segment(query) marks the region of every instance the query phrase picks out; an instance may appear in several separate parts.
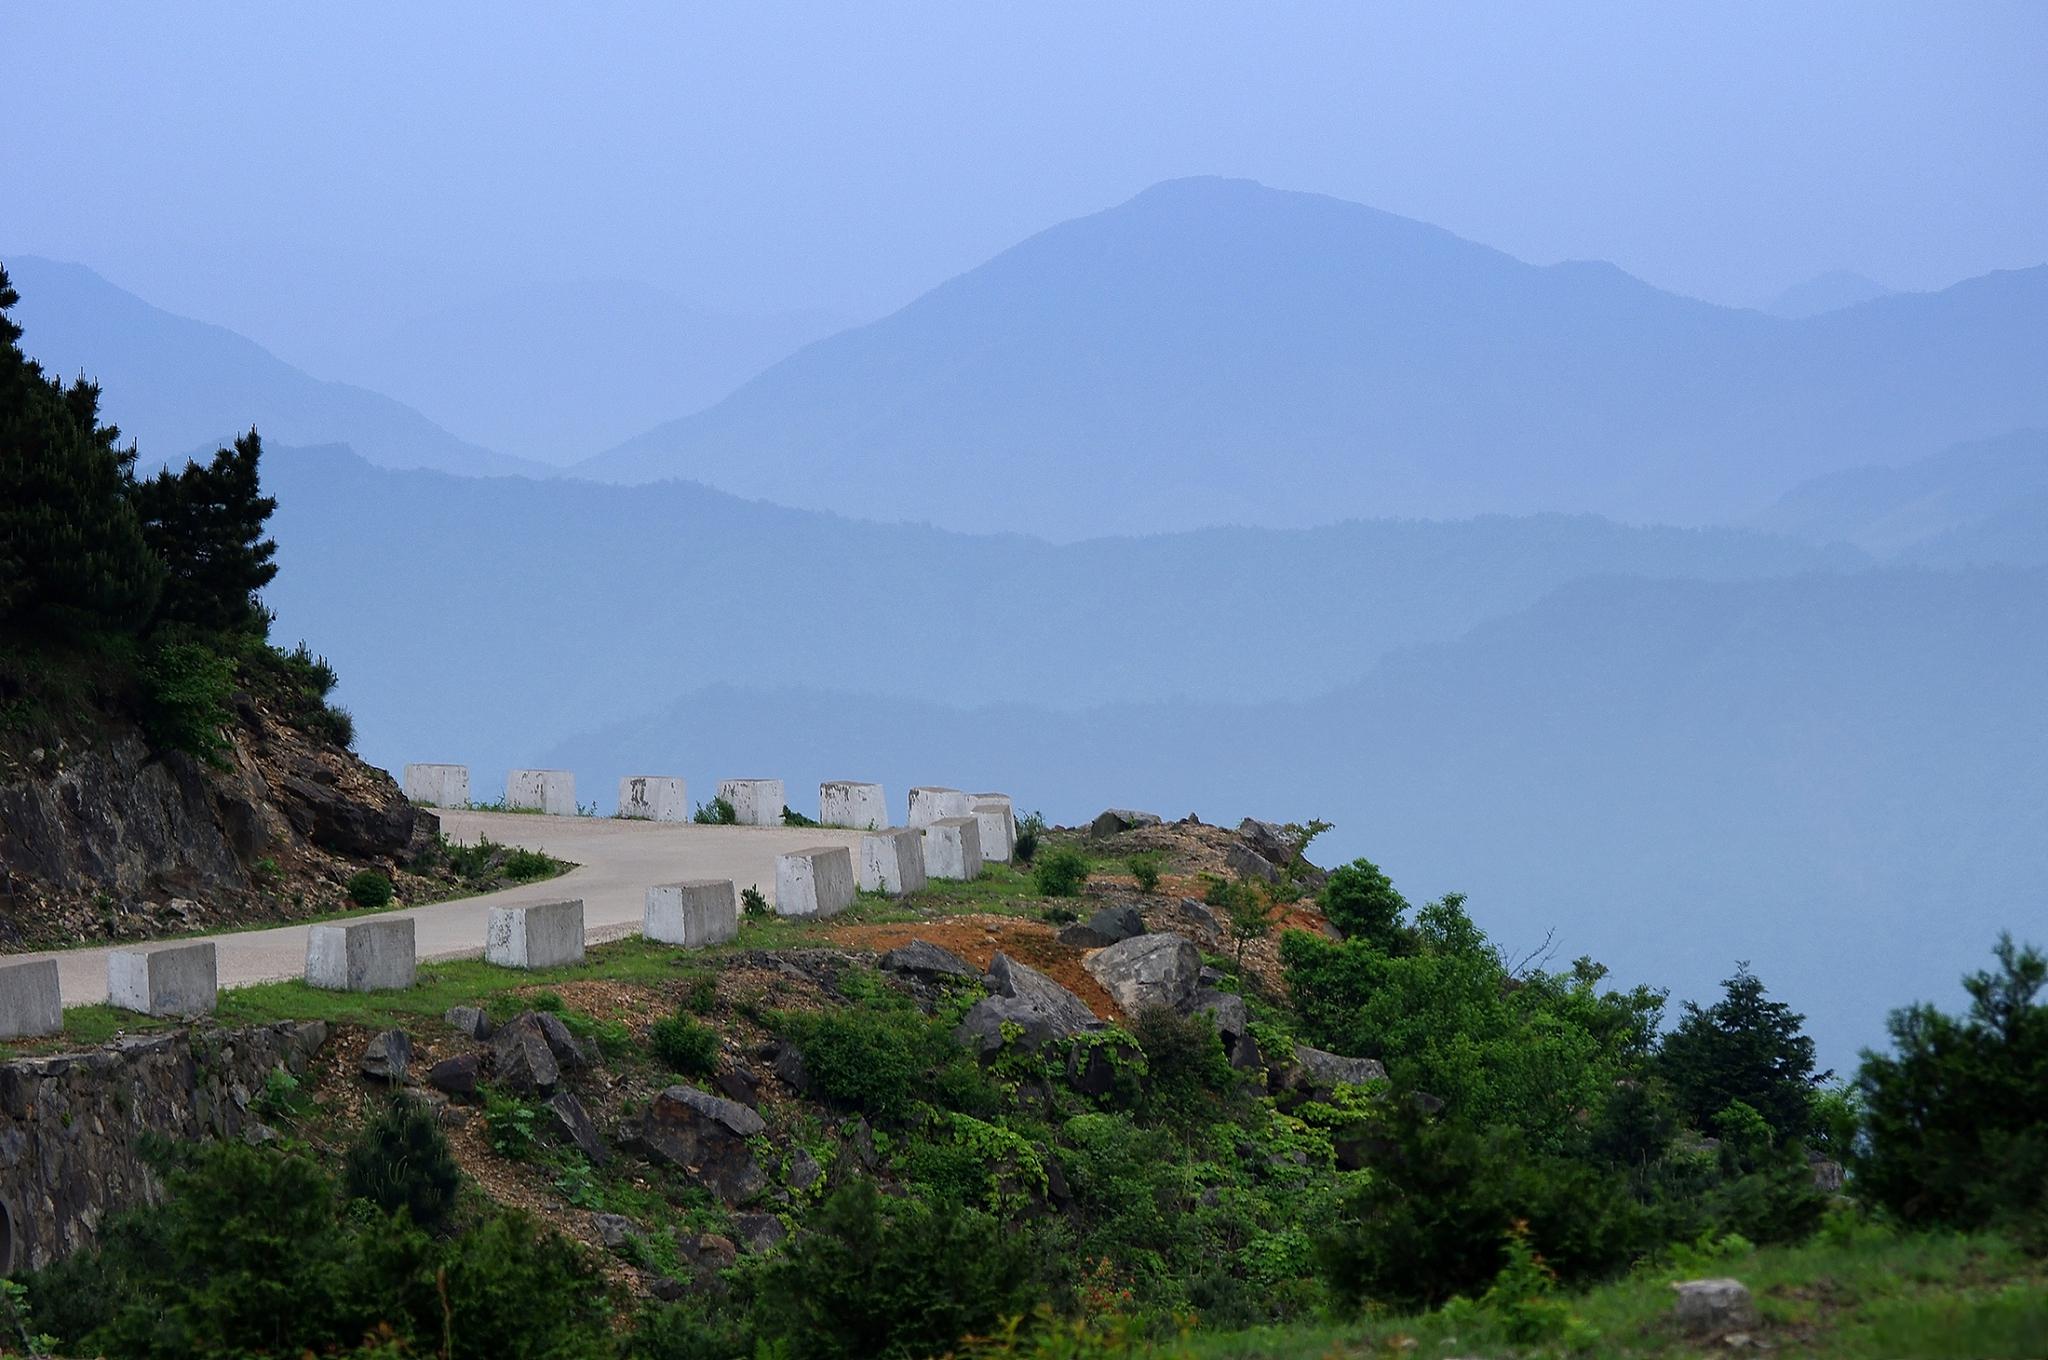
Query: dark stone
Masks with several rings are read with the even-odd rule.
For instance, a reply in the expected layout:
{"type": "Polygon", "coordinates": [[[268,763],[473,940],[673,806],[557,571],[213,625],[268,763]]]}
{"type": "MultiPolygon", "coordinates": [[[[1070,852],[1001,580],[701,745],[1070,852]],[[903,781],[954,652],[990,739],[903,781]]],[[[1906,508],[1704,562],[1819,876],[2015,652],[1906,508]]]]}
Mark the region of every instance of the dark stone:
{"type": "Polygon", "coordinates": [[[808,1190],[823,1177],[823,1169],[809,1151],[800,1147],[790,1154],[786,1164],[786,1180],[791,1188],[800,1191],[808,1190]]]}
{"type": "Polygon", "coordinates": [[[674,1085],[657,1095],[637,1134],[640,1142],[655,1156],[692,1174],[698,1182],[731,1204],[755,1198],[768,1183],[747,1140],[766,1131],[765,1121],[754,1110],[687,1085],[674,1085]]]}
{"type": "Polygon", "coordinates": [[[1249,1018],[1245,1001],[1241,995],[1202,986],[1193,993],[1183,1007],[1185,1013],[1190,1015],[1203,1014],[1209,1015],[1228,1049],[1235,1039],[1246,1034],[1249,1018]]]}
{"type": "Polygon", "coordinates": [[[1183,897],[1180,903],[1182,912],[1196,928],[1211,936],[1221,936],[1224,928],[1222,921],[1214,909],[1197,899],[1183,897]]]}
{"type": "Polygon", "coordinates": [[[730,1099],[751,1107],[758,1105],[759,1077],[743,1063],[736,1062],[719,1070],[715,1080],[722,1093],[730,1099]]]}
{"type": "Polygon", "coordinates": [[[1139,1060],[1140,1052],[1136,1047],[1118,1040],[1100,1039],[1075,1045],[1068,1056],[1068,1082],[1078,1093],[1092,1097],[1102,1097],[1110,1094],[1116,1089],[1121,1069],[1139,1060]]]}
{"type": "Polygon", "coordinates": [[[435,1063],[428,1071],[426,1081],[434,1088],[452,1095],[471,1095],[475,1093],[482,1073],[484,1054],[476,1052],[455,1055],[435,1063]]]}
{"type": "Polygon", "coordinates": [[[1003,1025],[1013,1024],[1022,1028],[1021,1042],[1030,1050],[1100,1025],[1093,1012],[1080,998],[1048,976],[997,951],[992,960],[988,980],[995,994],[977,1003],[955,1030],[955,1038],[986,1053],[1003,1047],[1003,1025]]]}
{"type": "Polygon", "coordinates": [[[638,1225],[631,1219],[625,1216],[611,1213],[599,1213],[593,1220],[599,1239],[606,1248],[615,1252],[622,1252],[642,1236],[638,1225]]]}
{"type": "Polygon", "coordinates": [[[1235,1037],[1228,1047],[1228,1056],[1231,1067],[1235,1070],[1245,1072],[1260,1072],[1265,1066],[1264,1056],[1257,1041],[1248,1031],[1235,1037]]]}
{"type": "Polygon", "coordinates": [[[1416,1090],[1410,1093],[1409,1099],[1414,1108],[1425,1114],[1432,1115],[1439,1113],[1446,1107],[1447,1102],[1443,1099],[1425,1091],[1416,1090]]]}
{"type": "Polygon", "coordinates": [[[688,1284],[652,1271],[642,1273],[642,1280],[650,1296],[662,1302],[676,1302],[686,1297],[689,1292],[688,1284]]]}
{"type": "Polygon", "coordinates": [[[400,1028],[375,1035],[367,1044],[360,1060],[360,1066],[363,1073],[370,1078],[396,1084],[405,1080],[412,1053],[412,1042],[408,1033],[400,1028]]]}
{"type": "Polygon", "coordinates": [[[1274,865],[1284,865],[1293,861],[1303,848],[1302,836],[1280,825],[1251,818],[1244,818],[1236,830],[1237,841],[1249,851],[1274,865]]]}
{"type": "Polygon", "coordinates": [[[546,1012],[532,1012],[551,1052],[562,1070],[579,1070],[592,1064],[592,1056],[563,1021],[556,1015],[546,1012]]]}
{"type": "Polygon", "coordinates": [[[724,1235],[712,1233],[690,1234],[678,1233],[676,1237],[679,1257],[690,1265],[699,1276],[714,1274],[731,1267],[737,1259],[738,1250],[733,1241],[724,1235]]]}
{"type": "Polygon", "coordinates": [[[740,1213],[732,1216],[731,1224],[740,1246],[750,1254],[760,1255],[772,1250],[787,1237],[787,1229],[778,1216],[766,1213],[740,1213]]]}
{"type": "Polygon", "coordinates": [[[1112,944],[1144,934],[1146,926],[1141,914],[1134,906],[1124,904],[1103,907],[1089,917],[1086,924],[1091,930],[1104,937],[1107,943],[1112,944]]]}
{"type": "Polygon", "coordinates": [[[1128,830],[1162,825],[1162,819],[1155,814],[1125,809],[1109,809],[1099,814],[1090,824],[1090,835],[1098,839],[1107,838],[1128,830]]]}
{"type": "Polygon", "coordinates": [[[1297,1043],[1294,1052],[1294,1067],[1289,1085],[1321,1095],[1333,1093],[1338,1085],[1360,1085],[1386,1079],[1386,1070],[1379,1061],[1367,1058],[1345,1057],[1297,1043]]]}
{"type": "Polygon", "coordinates": [[[800,1051],[794,1044],[784,1043],[778,1049],[773,1059],[772,1070],[779,1081],[792,1092],[799,1095],[810,1093],[811,1083],[800,1051]]]}
{"type": "Polygon", "coordinates": [[[576,1147],[593,1166],[601,1166],[609,1161],[610,1153],[580,1100],[570,1091],[558,1091],[548,1101],[546,1107],[551,1116],[548,1133],[556,1142],[576,1147]]]}
{"type": "Polygon", "coordinates": [[[1086,950],[1105,947],[1117,941],[1084,922],[1073,922],[1062,927],[1055,936],[1058,942],[1069,947],[1086,950]]]}
{"type": "Polygon", "coordinates": [[[977,970],[953,952],[921,939],[914,939],[909,944],[890,950],[882,956],[879,966],[884,970],[933,981],[957,978],[971,980],[979,977],[977,970]]]}
{"type": "Polygon", "coordinates": [[[1280,868],[1245,845],[1233,843],[1225,852],[1225,865],[1233,874],[1242,879],[1257,879],[1270,884],[1277,881],[1280,876],[1280,868]]]}
{"type": "Polygon", "coordinates": [[[1070,1185],[1056,1156],[1044,1159],[1044,1168],[1046,1175],[1046,1191],[1048,1199],[1055,1205],[1064,1209],[1072,1205],[1073,1197],[1070,1185]]]}
{"type": "Polygon", "coordinates": [[[469,1006],[455,1006],[444,1013],[444,1022],[454,1029],[470,1038],[481,1041],[491,1038],[494,1027],[487,1013],[480,1008],[469,1006]]]}
{"type": "Polygon", "coordinates": [[[530,1096],[551,1091],[560,1079],[560,1067],[535,1014],[528,1012],[498,1028],[491,1039],[492,1066],[496,1082],[515,1094],[530,1096]]]}

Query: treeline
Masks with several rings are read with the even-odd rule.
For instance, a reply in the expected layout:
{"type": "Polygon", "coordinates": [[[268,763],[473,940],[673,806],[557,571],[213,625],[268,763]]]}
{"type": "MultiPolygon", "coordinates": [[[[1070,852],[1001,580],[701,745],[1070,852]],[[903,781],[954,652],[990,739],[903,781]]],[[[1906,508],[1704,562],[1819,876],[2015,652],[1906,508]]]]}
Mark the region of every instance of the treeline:
{"type": "Polygon", "coordinates": [[[137,478],[137,450],[100,418],[100,388],[81,376],[66,384],[25,356],[10,311],[20,299],[0,267],[0,640],[0,710],[11,727],[33,726],[115,691],[135,700],[154,746],[209,757],[223,750],[228,698],[237,679],[283,701],[289,716],[346,745],[354,735],[346,712],[326,705],[334,673],[302,647],[284,654],[267,646],[270,617],[258,594],[276,575],[275,544],[264,531],[277,502],[261,493],[261,440],[253,429],[205,461],[137,478]]]}

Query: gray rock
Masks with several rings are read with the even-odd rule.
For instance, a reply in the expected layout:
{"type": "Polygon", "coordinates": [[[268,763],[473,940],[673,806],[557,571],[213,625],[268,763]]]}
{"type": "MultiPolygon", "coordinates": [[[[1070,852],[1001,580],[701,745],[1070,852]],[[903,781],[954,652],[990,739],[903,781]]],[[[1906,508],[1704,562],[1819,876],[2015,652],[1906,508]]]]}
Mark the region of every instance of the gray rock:
{"type": "Polygon", "coordinates": [[[1271,884],[1280,878],[1280,868],[1243,844],[1231,844],[1225,852],[1225,866],[1231,873],[1242,879],[1256,879],[1271,884]]]}
{"type": "Polygon", "coordinates": [[[545,1104],[550,1116],[548,1133],[556,1142],[577,1148],[593,1166],[603,1166],[609,1159],[609,1150],[579,1099],[571,1092],[559,1091],[545,1104]]]}
{"type": "Polygon", "coordinates": [[[812,1085],[800,1051],[794,1044],[784,1043],[779,1048],[774,1057],[771,1070],[780,1082],[792,1092],[798,1094],[808,1094],[812,1085]]]}
{"type": "Polygon", "coordinates": [[[1197,899],[1183,897],[1180,903],[1181,910],[1194,926],[1209,935],[1221,937],[1224,929],[1223,922],[1214,909],[1197,899]]]}
{"type": "Polygon", "coordinates": [[[1378,1060],[1342,1056],[1297,1043],[1294,1052],[1294,1067],[1290,1081],[1291,1085],[1316,1092],[1333,1092],[1338,1085],[1359,1085],[1387,1079],[1384,1066],[1378,1060]]]}
{"type": "Polygon", "coordinates": [[[1079,1094],[1094,1097],[1106,1096],[1116,1090],[1121,1075],[1140,1061],[1142,1056],[1135,1045],[1105,1038],[1074,1046],[1068,1058],[1068,1081],[1079,1094]]]}
{"type": "Polygon", "coordinates": [[[551,1052],[562,1070],[578,1070],[592,1064],[592,1056],[563,1021],[556,1015],[546,1012],[531,1012],[551,1052]]]}
{"type": "Polygon", "coordinates": [[[1147,929],[1142,916],[1135,907],[1128,905],[1115,905],[1102,908],[1088,918],[1086,925],[1095,932],[1105,937],[1107,943],[1112,944],[1144,934],[1147,929]]]}
{"type": "Polygon", "coordinates": [[[951,951],[921,939],[914,939],[909,944],[890,950],[883,955],[879,965],[883,970],[900,973],[927,980],[965,979],[972,980],[980,976],[976,969],[951,951]]]}
{"type": "Polygon", "coordinates": [[[1708,1337],[1755,1328],[1759,1319],[1749,1289],[1739,1281],[1731,1278],[1711,1278],[1674,1283],[1671,1287],[1676,1292],[1675,1317],[1682,1331],[1696,1337],[1708,1337]]]}
{"type": "Polygon", "coordinates": [[[787,1237],[787,1229],[777,1215],[765,1213],[740,1213],[732,1216],[731,1225],[741,1247],[749,1253],[757,1255],[771,1251],[787,1237]]]}
{"type": "Polygon", "coordinates": [[[1248,1031],[1237,1035],[1228,1045],[1228,1060],[1233,1070],[1258,1073],[1265,1065],[1264,1056],[1257,1041],[1248,1031]]]}
{"type": "Polygon", "coordinates": [[[1184,936],[1169,932],[1132,937],[1091,955],[1084,964],[1128,1016],[1153,1006],[1179,1010],[1195,992],[1202,965],[1199,949],[1184,936]]]}
{"type": "Polygon", "coordinates": [[[535,1014],[530,1012],[521,1015],[496,1030],[491,1040],[492,1064],[496,1082],[516,1094],[529,1096],[551,1091],[560,1079],[560,1067],[535,1014]]]}
{"type": "Polygon", "coordinates": [[[1291,863],[1304,847],[1301,836],[1280,825],[1245,817],[1236,830],[1238,841],[1247,851],[1276,868],[1291,863]]]}
{"type": "Polygon", "coordinates": [[[1205,1014],[1211,1018],[1228,1049],[1237,1038],[1246,1034],[1249,1018],[1247,1006],[1241,995],[1208,987],[1199,987],[1191,995],[1183,1008],[1188,1015],[1205,1014]]]}
{"type": "Polygon", "coordinates": [[[429,1085],[451,1095],[472,1095],[477,1089],[483,1066],[483,1054],[472,1052],[452,1056],[435,1063],[427,1072],[426,1079],[429,1085]]]}
{"type": "Polygon", "coordinates": [[[740,1062],[735,1062],[719,1071],[715,1079],[721,1092],[728,1098],[754,1108],[758,1103],[759,1078],[751,1068],[740,1062]]]}
{"type": "Polygon", "coordinates": [[[1033,1049],[1097,1026],[1099,1022],[1086,1003],[1052,978],[997,951],[993,957],[987,982],[995,994],[976,1004],[955,1031],[955,1037],[964,1044],[991,1052],[1003,1044],[1002,1026],[1009,1023],[1021,1027],[1025,1046],[1033,1049]]]}
{"type": "Polygon", "coordinates": [[[615,1252],[622,1252],[642,1236],[638,1226],[633,1220],[625,1216],[611,1213],[600,1213],[595,1216],[593,1224],[601,1242],[606,1248],[615,1252]]]}
{"type": "Polygon", "coordinates": [[[444,1013],[444,1022],[467,1037],[477,1040],[488,1040],[495,1028],[487,1013],[480,1008],[471,1006],[455,1006],[444,1013]]]}
{"type": "Polygon", "coordinates": [[[360,1060],[360,1066],[363,1073],[370,1078],[396,1084],[405,1080],[412,1053],[412,1042],[408,1033],[400,1028],[375,1035],[367,1044],[360,1060]]]}
{"type": "Polygon", "coordinates": [[[1097,838],[1106,838],[1128,830],[1162,825],[1162,819],[1155,814],[1127,809],[1108,809],[1098,815],[1090,824],[1090,834],[1097,838]]]}
{"type": "Polygon", "coordinates": [[[1070,947],[1084,950],[1102,948],[1117,942],[1114,938],[1104,934],[1085,922],[1074,922],[1061,927],[1056,936],[1057,942],[1070,947]]]}
{"type": "Polygon", "coordinates": [[[814,1186],[823,1176],[823,1169],[812,1154],[807,1150],[800,1147],[792,1152],[786,1163],[786,1179],[792,1188],[801,1191],[814,1186]]]}
{"type": "Polygon", "coordinates": [[[693,1234],[677,1233],[676,1238],[679,1257],[691,1266],[694,1273],[701,1278],[729,1268],[735,1263],[738,1255],[737,1247],[731,1239],[720,1234],[710,1233],[693,1234]]]}
{"type": "Polygon", "coordinates": [[[691,1173],[700,1183],[731,1204],[758,1196],[768,1183],[747,1141],[767,1129],[762,1117],[751,1108],[686,1085],[674,1085],[658,1094],[639,1130],[639,1141],[651,1154],[691,1173]]]}
{"type": "Polygon", "coordinates": [[[1809,1154],[1808,1162],[1814,1188],[1824,1193],[1831,1194],[1841,1192],[1845,1183],[1845,1169],[1842,1163],[1817,1155],[1809,1154]]]}

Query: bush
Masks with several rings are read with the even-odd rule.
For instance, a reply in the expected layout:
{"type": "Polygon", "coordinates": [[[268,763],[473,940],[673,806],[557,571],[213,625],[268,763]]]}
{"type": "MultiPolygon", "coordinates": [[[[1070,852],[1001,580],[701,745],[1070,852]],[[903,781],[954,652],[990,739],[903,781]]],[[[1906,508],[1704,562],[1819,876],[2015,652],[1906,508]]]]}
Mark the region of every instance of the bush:
{"type": "Polygon", "coordinates": [[[785,805],[781,813],[781,821],[784,826],[795,828],[807,828],[816,827],[820,825],[817,821],[785,805]]]}
{"type": "Polygon", "coordinates": [[[708,1076],[715,1070],[720,1044],[717,1032],[686,1014],[679,1012],[655,1022],[649,1033],[650,1046],[655,1056],[673,1071],[690,1076],[708,1076]]]}
{"type": "Polygon", "coordinates": [[[363,1130],[344,1156],[342,1183],[347,1196],[369,1201],[388,1214],[406,1208],[414,1222],[432,1232],[445,1226],[453,1211],[461,1176],[431,1110],[419,1103],[399,1096],[363,1130]]]}
{"type": "Polygon", "coordinates": [[[776,1030],[797,1047],[809,1082],[824,1099],[882,1122],[903,1123],[919,1100],[972,1114],[986,1114],[995,1102],[989,1080],[972,1054],[953,1039],[948,1022],[925,1015],[899,993],[879,987],[851,1005],[817,1013],[777,1013],[772,1019],[776,1030]]]}
{"type": "Polygon", "coordinates": [[[767,1266],[756,1316],[762,1329],[781,1341],[790,1360],[907,1360],[945,1353],[970,1334],[987,1334],[1003,1319],[1030,1309],[1028,1250],[1020,1234],[1003,1231],[992,1218],[956,1205],[884,1199],[870,1181],[853,1181],[826,1200],[781,1255],[767,1266]]]}
{"type": "Polygon", "coordinates": [[[231,721],[230,703],[234,686],[234,668],[230,661],[203,644],[191,641],[174,641],[155,644],[142,666],[145,730],[152,746],[159,750],[181,752],[219,766],[229,745],[223,731],[231,721]]]}
{"type": "Polygon", "coordinates": [[[1147,1007],[1134,1018],[1130,1032],[1145,1056],[1147,1072],[1142,1108],[1148,1118],[1186,1131],[1212,1120],[1235,1093],[1239,1082],[1227,1059],[1214,1024],[1207,1015],[1182,1016],[1165,1007],[1147,1007]]]}
{"type": "Polygon", "coordinates": [[[755,886],[750,885],[741,890],[740,899],[743,916],[753,919],[768,919],[773,917],[774,913],[764,894],[755,886]]]}
{"type": "Polygon", "coordinates": [[[1318,902],[1325,917],[1347,938],[1363,939],[1389,952],[1400,952],[1404,939],[1402,921],[1410,906],[1388,878],[1374,863],[1361,858],[1332,871],[1319,895],[1318,902]]]}
{"type": "Polygon", "coordinates": [[[1135,878],[1141,891],[1149,894],[1156,890],[1161,876],[1164,860],[1163,855],[1157,851],[1145,851],[1130,856],[1126,865],[1135,878]]]}
{"type": "Polygon", "coordinates": [[[372,869],[364,869],[351,876],[346,882],[345,892],[350,901],[357,907],[367,909],[378,909],[390,905],[394,896],[394,890],[390,878],[380,871],[372,869]]]}
{"type": "Polygon", "coordinates": [[[1052,850],[1034,863],[1032,872],[1035,890],[1039,895],[1047,897],[1071,897],[1077,895],[1088,877],[1089,869],[1088,861],[1079,851],[1069,847],[1060,847],[1052,850]]]}
{"type": "Polygon", "coordinates": [[[723,797],[715,797],[707,803],[699,803],[693,814],[693,821],[698,824],[715,825],[734,825],[738,822],[736,810],[730,800],[723,797]]]}
{"type": "Polygon", "coordinates": [[[552,876],[562,868],[562,863],[544,852],[515,848],[506,854],[502,867],[505,876],[516,882],[528,882],[552,876]]]}
{"type": "Polygon", "coordinates": [[[1032,811],[1017,820],[1016,839],[1012,851],[1013,860],[1019,865],[1028,866],[1032,864],[1041,838],[1046,828],[1046,823],[1041,813],[1032,811]]]}

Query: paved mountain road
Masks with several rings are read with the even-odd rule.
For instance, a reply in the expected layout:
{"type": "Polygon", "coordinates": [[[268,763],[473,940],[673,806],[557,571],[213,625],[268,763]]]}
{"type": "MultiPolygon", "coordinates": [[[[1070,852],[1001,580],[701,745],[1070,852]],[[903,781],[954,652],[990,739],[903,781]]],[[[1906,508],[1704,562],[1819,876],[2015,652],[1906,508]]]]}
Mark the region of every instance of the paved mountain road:
{"type": "MultiPolygon", "coordinates": [[[[585,903],[586,938],[593,943],[635,933],[641,924],[647,886],[691,878],[728,878],[743,888],[753,884],[773,900],[775,858],[780,854],[813,845],[846,845],[858,856],[860,832],[807,828],[756,828],[464,811],[439,811],[444,833],[452,840],[469,844],[484,836],[507,845],[548,852],[580,866],[558,878],[455,901],[373,915],[413,917],[420,960],[480,955],[490,908],[578,897],[585,903]]],[[[192,937],[215,941],[221,987],[302,977],[309,926],[301,924],[192,937]]],[[[104,1001],[107,995],[107,955],[121,945],[4,957],[58,959],[63,1003],[68,1006],[104,1001]]]]}

